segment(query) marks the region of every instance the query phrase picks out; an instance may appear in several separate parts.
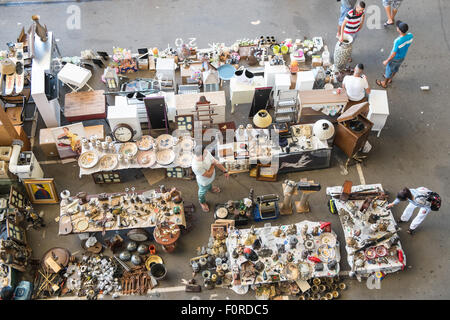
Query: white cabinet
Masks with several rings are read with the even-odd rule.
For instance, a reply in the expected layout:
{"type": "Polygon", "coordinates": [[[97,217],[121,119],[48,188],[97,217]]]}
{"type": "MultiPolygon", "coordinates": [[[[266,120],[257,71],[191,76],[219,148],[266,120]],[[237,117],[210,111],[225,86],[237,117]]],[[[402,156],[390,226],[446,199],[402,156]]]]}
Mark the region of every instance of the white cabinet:
{"type": "Polygon", "coordinates": [[[142,132],[141,127],[139,120],[137,107],[133,105],[129,105],[125,108],[124,105],[119,105],[115,106],[108,106],[108,112],[107,119],[112,132],[118,124],[126,124],[130,126],[135,132],[134,137],[133,135],[133,140],[137,140],[142,136],[142,132]]]}
{"type": "Polygon", "coordinates": [[[283,65],[270,65],[270,62],[265,62],[264,73],[265,82],[265,86],[269,87],[273,87],[275,84],[275,75],[280,74],[290,74],[290,72],[287,66],[283,65]]]}
{"type": "Polygon", "coordinates": [[[313,90],[313,86],[315,81],[314,73],[311,71],[299,71],[301,72],[297,72],[296,89],[297,90],[303,91],[308,90],[313,90]]]}
{"type": "Polygon", "coordinates": [[[369,97],[369,108],[368,119],[374,124],[371,131],[378,131],[378,138],[384,126],[389,115],[389,108],[387,94],[387,90],[371,90],[369,97]]]}
{"type": "Polygon", "coordinates": [[[156,71],[157,77],[161,76],[163,81],[165,80],[169,80],[173,81],[173,84],[175,84],[175,72],[176,66],[173,58],[157,58],[156,65],[156,71]]]}
{"type": "Polygon", "coordinates": [[[261,76],[255,76],[252,84],[241,82],[235,77],[230,79],[230,98],[232,106],[239,104],[252,103],[255,90],[255,88],[264,86],[264,78],[261,76]]]}

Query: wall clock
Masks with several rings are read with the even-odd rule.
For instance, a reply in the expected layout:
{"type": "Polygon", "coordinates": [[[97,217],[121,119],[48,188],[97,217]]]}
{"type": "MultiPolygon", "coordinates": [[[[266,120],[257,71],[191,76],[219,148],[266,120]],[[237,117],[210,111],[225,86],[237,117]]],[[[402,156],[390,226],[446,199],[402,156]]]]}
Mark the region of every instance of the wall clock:
{"type": "Polygon", "coordinates": [[[127,124],[123,123],[119,123],[121,124],[116,125],[113,130],[113,135],[116,140],[123,143],[131,141],[135,133],[135,130],[131,129],[133,128],[127,124]]]}

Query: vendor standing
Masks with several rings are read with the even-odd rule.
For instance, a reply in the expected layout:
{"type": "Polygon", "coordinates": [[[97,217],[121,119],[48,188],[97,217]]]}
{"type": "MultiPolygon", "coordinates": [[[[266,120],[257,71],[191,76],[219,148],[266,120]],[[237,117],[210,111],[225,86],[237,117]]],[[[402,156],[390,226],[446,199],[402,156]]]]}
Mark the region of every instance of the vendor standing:
{"type": "Polygon", "coordinates": [[[401,201],[409,201],[408,205],[405,209],[401,217],[397,222],[400,223],[408,222],[416,208],[419,208],[419,212],[415,219],[412,222],[407,232],[412,235],[414,231],[425,219],[428,214],[431,210],[437,211],[439,209],[441,201],[439,195],[424,187],[419,187],[415,189],[410,189],[406,187],[398,193],[396,199],[392,203],[387,205],[387,208],[390,209],[401,201]]]}
{"type": "Polygon", "coordinates": [[[192,170],[196,176],[198,187],[198,196],[201,207],[204,212],[209,212],[209,207],[206,201],[205,195],[209,191],[216,193],[220,193],[220,188],[212,185],[215,178],[215,167],[216,167],[223,171],[227,179],[229,178],[229,174],[225,167],[216,160],[211,154],[208,150],[203,150],[202,146],[198,145],[194,151],[194,156],[192,162],[192,170]]]}

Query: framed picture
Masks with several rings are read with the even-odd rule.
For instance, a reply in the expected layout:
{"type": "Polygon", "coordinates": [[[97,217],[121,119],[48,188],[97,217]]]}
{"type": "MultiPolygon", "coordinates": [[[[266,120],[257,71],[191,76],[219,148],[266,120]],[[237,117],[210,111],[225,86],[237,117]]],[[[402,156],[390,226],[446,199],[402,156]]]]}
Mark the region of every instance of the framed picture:
{"type": "Polygon", "coordinates": [[[11,186],[10,193],[9,202],[10,206],[15,207],[13,208],[24,209],[27,205],[27,203],[28,201],[23,194],[18,191],[14,186],[11,186]]]}
{"type": "Polygon", "coordinates": [[[51,131],[55,141],[58,153],[61,159],[74,158],[78,156],[81,152],[81,139],[86,136],[83,124],[81,122],[73,124],[62,127],[52,128],[51,131]]]}
{"type": "Polygon", "coordinates": [[[24,179],[23,181],[29,196],[30,201],[34,204],[49,204],[58,203],[59,201],[53,178],[47,179],[24,179]]]}
{"type": "Polygon", "coordinates": [[[277,174],[278,168],[274,168],[269,164],[257,164],[256,180],[261,181],[268,181],[273,182],[277,181],[277,174]]]}

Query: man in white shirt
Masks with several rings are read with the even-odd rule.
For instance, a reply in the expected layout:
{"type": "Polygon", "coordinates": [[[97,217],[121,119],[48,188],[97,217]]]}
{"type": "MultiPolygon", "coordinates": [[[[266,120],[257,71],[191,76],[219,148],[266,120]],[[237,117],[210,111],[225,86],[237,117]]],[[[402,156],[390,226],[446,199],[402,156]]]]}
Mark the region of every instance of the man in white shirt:
{"type": "Polygon", "coordinates": [[[366,77],[363,73],[364,68],[363,64],[358,64],[354,70],[354,74],[350,76],[350,75],[345,76],[342,83],[342,87],[346,92],[349,100],[354,101],[360,101],[365,98],[366,93],[369,94],[371,90],[366,77]]]}
{"type": "Polygon", "coordinates": [[[195,148],[194,155],[192,162],[192,170],[196,176],[197,183],[199,188],[198,192],[198,196],[201,207],[204,212],[209,212],[209,207],[206,201],[205,196],[208,191],[215,193],[220,192],[220,188],[216,186],[211,186],[215,178],[215,167],[217,167],[224,172],[227,179],[229,178],[229,174],[225,167],[216,160],[211,154],[208,150],[203,150],[202,146],[200,145],[195,148]]]}

